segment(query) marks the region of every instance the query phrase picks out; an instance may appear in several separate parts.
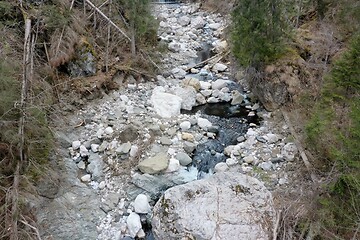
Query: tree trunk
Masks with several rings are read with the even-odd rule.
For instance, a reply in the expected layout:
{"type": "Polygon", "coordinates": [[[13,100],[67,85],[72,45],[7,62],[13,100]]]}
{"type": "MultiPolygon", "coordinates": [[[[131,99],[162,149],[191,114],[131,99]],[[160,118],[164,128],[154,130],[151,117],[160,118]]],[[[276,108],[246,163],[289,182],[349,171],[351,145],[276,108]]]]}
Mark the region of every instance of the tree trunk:
{"type": "Polygon", "coordinates": [[[136,32],[135,34],[135,28],[133,24],[132,25],[131,43],[131,52],[133,57],[137,56],[136,55],[136,49],[135,36],[136,32]]]}

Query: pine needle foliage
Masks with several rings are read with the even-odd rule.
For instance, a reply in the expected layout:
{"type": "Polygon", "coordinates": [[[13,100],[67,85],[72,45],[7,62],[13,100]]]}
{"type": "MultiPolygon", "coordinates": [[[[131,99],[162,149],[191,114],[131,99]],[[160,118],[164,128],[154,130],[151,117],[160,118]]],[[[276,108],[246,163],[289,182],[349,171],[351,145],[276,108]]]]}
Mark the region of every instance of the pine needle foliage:
{"type": "Polygon", "coordinates": [[[282,9],[281,1],[277,0],[237,0],[235,9],[232,13],[232,18],[231,37],[233,49],[233,53],[238,60],[240,64],[246,67],[254,67],[258,69],[263,66],[277,59],[281,54],[284,46],[283,35],[283,30],[285,26],[285,23],[281,17],[282,9]]]}
{"type": "Polygon", "coordinates": [[[331,229],[338,234],[343,236],[357,228],[360,220],[360,67],[360,34],[356,34],[350,44],[348,49],[339,60],[335,62],[333,67],[329,75],[326,80],[321,99],[317,105],[312,119],[307,126],[307,133],[309,145],[323,158],[327,160],[330,166],[336,166],[337,173],[333,176],[333,182],[327,186],[327,195],[321,198],[320,202],[322,205],[320,212],[326,228],[331,229]]]}

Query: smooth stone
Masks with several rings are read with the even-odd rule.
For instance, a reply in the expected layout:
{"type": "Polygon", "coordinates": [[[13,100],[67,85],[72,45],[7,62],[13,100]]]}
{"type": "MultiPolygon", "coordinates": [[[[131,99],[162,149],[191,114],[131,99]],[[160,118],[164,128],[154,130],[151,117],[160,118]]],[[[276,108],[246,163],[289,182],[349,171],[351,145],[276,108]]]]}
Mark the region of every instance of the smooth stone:
{"type": "Polygon", "coordinates": [[[226,159],[226,164],[229,166],[233,166],[238,164],[238,160],[233,158],[230,158],[226,159]]]}
{"type": "Polygon", "coordinates": [[[252,155],[248,155],[250,156],[247,156],[243,158],[244,162],[249,163],[247,164],[251,164],[254,163],[255,159],[252,155]]]}
{"type": "Polygon", "coordinates": [[[207,103],[218,103],[219,101],[219,99],[215,97],[211,97],[207,99],[207,103]]]}
{"type": "Polygon", "coordinates": [[[124,143],[119,146],[116,150],[117,153],[120,154],[125,154],[129,153],[129,152],[131,148],[131,143],[129,142],[125,143],[124,143]]]}
{"type": "Polygon", "coordinates": [[[138,147],[137,145],[133,145],[132,147],[131,145],[130,153],[130,157],[136,157],[138,153],[139,148],[138,147]]]}
{"type": "Polygon", "coordinates": [[[229,169],[228,165],[224,162],[219,162],[221,163],[217,163],[214,168],[214,172],[216,173],[225,172],[229,169]]]}
{"type": "Polygon", "coordinates": [[[185,121],[181,123],[180,122],[180,127],[182,131],[185,131],[190,129],[191,128],[191,124],[190,121],[185,121]]]}
{"type": "Polygon", "coordinates": [[[155,112],[161,117],[164,118],[169,118],[180,115],[180,112],[182,103],[182,99],[176,95],[163,92],[163,88],[159,87],[156,87],[153,91],[151,98],[151,103],[153,104],[155,112]]]}
{"type": "Polygon", "coordinates": [[[191,154],[196,149],[196,145],[194,143],[186,141],[185,143],[184,141],[183,149],[189,154],[191,154]]]}
{"type": "Polygon", "coordinates": [[[114,131],[112,127],[108,127],[107,128],[106,127],[104,131],[107,135],[111,135],[114,131]]]}
{"type": "Polygon", "coordinates": [[[160,143],[163,145],[171,145],[172,143],[171,139],[167,137],[164,136],[160,138],[160,143]]]}
{"type": "Polygon", "coordinates": [[[151,157],[140,162],[138,166],[139,170],[144,173],[153,174],[159,173],[166,170],[168,166],[169,162],[169,158],[167,154],[165,153],[160,153],[153,157],[151,157]]]}
{"type": "Polygon", "coordinates": [[[83,176],[81,178],[82,183],[83,182],[90,182],[91,180],[91,175],[89,174],[87,174],[83,176]]]}
{"type": "Polygon", "coordinates": [[[212,126],[212,123],[208,120],[204,118],[199,117],[197,120],[197,123],[200,128],[206,130],[212,126]]]}
{"type": "Polygon", "coordinates": [[[129,234],[132,238],[135,238],[140,229],[142,229],[142,225],[141,222],[140,217],[137,213],[131,212],[126,221],[129,234]]]}
{"type": "Polygon", "coordinates": [[[179,162],[182,166],[186,166],[192,163],[192,158],[187,154],[182,152],[178,152],[180,153],[177,153],[175,157],[179,162]]]}
{"type": "Polygon", "coordinates": [[[204,97],[208,97],[211,96],[213,91],[209,89],[204,90],[200,91],[200,92],[204,97]]]}
{"type": "Polygon", "coordinates": [[[220,63],[217,63],[212,67],[213,71],[220,72],[224,72],[228,67],[224,64],[220,63]]]}
{"type": "Polygon", "coordinates": [[[139,194],[134,201],[134,209],[136,213],[142,214],[146,214],[150,212],[151,210],[147,196],[143,194],[139,194]]]}
{"type": "Polygon", "coordinates": [[[212,88],[213,90],[217,89],[221,89],[227,86],[227,81],[222,79],[218,79],[218,80],[212,82],[212,88]]]}
{"type": "Polygon", "coordinates": [[[72,145],[73,150],[78,150],[80,148],[81,144],[81,142],[77,140],[78,141],[74,141],[73,140],[72,145]]]}
{"type": "Polygon", "coordinates": [[[85,157],[89,155],[89,152],[87,148],[83,145],[81,145],[80,148],[80,153],[81,157],[85,157]]]}

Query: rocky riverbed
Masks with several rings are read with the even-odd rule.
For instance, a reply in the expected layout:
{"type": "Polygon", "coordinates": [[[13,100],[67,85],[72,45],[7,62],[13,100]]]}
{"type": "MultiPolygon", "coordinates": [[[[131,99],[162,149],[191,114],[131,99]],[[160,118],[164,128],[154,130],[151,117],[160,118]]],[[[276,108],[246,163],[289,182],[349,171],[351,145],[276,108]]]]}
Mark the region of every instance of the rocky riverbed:
{"type": "Polygon", "coordinates": [[[39,184],[40,194],[44,198],[37,216],[41,225],[44,239],[183,239],[268,239],[275,220],[275,212],[270,191],[289,182],[288,172],[284,170],[298,161],[298,152],[286,125],[278,114],[266,112],[247,89],[237,84],[229,69],[230,63],[220,61],[196,67],[196,63],[204,60],[212,55],[225,53],[229,50],[226,41],[222,39],[227,22],[222,16],[201,11],[196,3],[176,5],[155,5],[154,14],[160,22],[159,37],[170,51],[164,56],[162,66],[164,74],[149,82],[132,83],[126,79],[120,80],[125,83],[121,89],[111,92],[101,99],[94,100],[70,116],[60,117],[56,134],[59,144],[57,158],[59,174],[55,183],[44,182],[39,184]]]}

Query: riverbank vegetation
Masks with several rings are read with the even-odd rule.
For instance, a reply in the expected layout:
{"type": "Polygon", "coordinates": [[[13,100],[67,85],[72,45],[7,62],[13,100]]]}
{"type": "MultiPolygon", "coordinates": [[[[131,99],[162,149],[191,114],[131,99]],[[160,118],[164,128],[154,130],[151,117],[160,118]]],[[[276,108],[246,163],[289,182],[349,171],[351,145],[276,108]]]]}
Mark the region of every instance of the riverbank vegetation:
{"type": "Polygon", "coordinates": [[[31,211],[30,195],[37,196],[36,188],[38,181],[51,181],[49,171],[49,162],[55,146],[51,124],[51,116],[62,114],[65,109],[72,110],[71,104],[79,103],[81,96],[77,93],[84,92],[91,96],[121,86],[112,84],[112,77],[118,72],[129,75],[135,75],[139,78],[154,75],[157,70],[155,49],[157,45],[157,23],[150,13],[150,1],[136,1],[120,0],[100,1],[96,0],[76,1],[55,0],[47,1],[0,1],[0,174],[0,239],[39,239],[39,233],[31,211]],[[94,79],[88,80],[92,75],[94,79]]]}
{"type": "MultiPolygon", "coordinates": [[[[358,1],[351,0],[341,1],[326,0],[306,1],[257,1],[237,0],[233,11],[231,35],[233,53],[241,66],[248,70],[247,79],[258,95],[265,94],[266,90],[257,85],[263,85],[271,89],[267,100],[276,103],[264,105],[282,109],[292,114],[297,129],[300,133],[303,145],[311,156],[313,167],[312,171],[316,171],[321,180],[313,183],[318,190],[313,199],[307,199],[308,214],[297,220],[292,231],[300,231],[299,235],[293,234],[293,237],[307,235],[317,239],[358,239],[360,235],[360,168],[360,104],[360,31],[360,6],[358,1]],[[278,95],[283,92],[286,97],[271,96],[274,92],[278,95]],[[257,69],[251,72],[247,69],[257,69]]],[[[261,101],[265,97],[259,96],[261,101]]]]}

